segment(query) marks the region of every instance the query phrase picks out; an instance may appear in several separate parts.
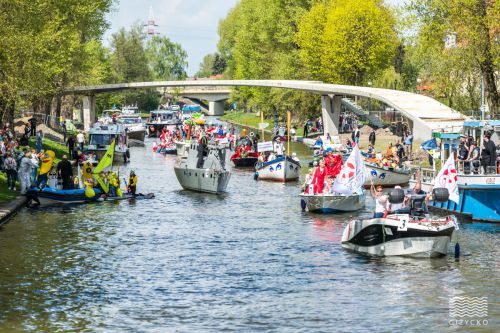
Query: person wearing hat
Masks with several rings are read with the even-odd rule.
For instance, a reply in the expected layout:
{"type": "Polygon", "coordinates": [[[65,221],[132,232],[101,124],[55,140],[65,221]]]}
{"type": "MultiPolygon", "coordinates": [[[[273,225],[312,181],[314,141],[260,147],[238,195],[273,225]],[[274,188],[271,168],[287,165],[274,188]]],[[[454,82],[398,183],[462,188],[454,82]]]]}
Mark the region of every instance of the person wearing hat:
{"type": "Polygon", "coordinates": [[[133,195],[135,196],[136,193],[137,177],[134,171],[132,171],[134,170],[130,171],[129,180],[128,192],[133,195]]]}
{"type": "Polygon", "coordinates": [[[61,161],[57,164],[57,173],[59,177],[61,177],[63,185],[63,190],[68,190],[72,189],[73,184],[72,180],[73,174],[71,163],[69,162],[68,157],[66,154],[64,154],[61,161]]]}

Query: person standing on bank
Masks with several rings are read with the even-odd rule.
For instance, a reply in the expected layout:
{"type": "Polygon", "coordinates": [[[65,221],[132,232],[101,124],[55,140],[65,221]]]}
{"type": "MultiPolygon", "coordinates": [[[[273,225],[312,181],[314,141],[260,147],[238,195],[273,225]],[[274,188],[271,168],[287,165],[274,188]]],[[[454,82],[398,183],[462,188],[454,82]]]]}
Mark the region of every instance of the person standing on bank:
{"type": "Polygon", "coordinates": [[[74,154],[75,148],[75,143],[76,145],[75,139],[71,134],[68,138],[66,145],[68,146],[69,157],[72,161],[74,159],[75,153],[74,154]]]}
{"type": "Polygon", "coordinates": [[[351,135],[352,141],[357,145],[359,142],[360,132],[357,126],[356,127],[355,125],[354,130],[351,135]]]}
{"type": "Polygon", "coordinates": [[[376,137],[376,133],[374,129],[373,128],[369,135],[369,142],[373,148],[374,146],[375,148],[376,137]]]}
{"type": "Polygon", "coordinates": [[[7,157],[4,162],[4,167],[7,177],[7,187],[11,190],[15,190],[15,186],[17,175],[17,163],[15,159],[12,156],[11,152],[7,152],[7,157]]]}
{"type": "Polygon", "coordinates": [[[31,176],[32,170],[35,166],[32,161],[31,158],[31,154],[27,149],[23,149],[24,155],[21,159],[19,169],[19,177],[21,188],[21,194],[26,194],[27,190],[29,190],[31,186],[31,176]]]}
{"type": "Polygon", "coordinates": [[[30,124],[31,134],[31,136],[35,136],[36,134],[37,119],[36,119],[34,115],[33,117],[28,120],[30,124]]]}
{"type": "Polygon", "coordinates": [[[79,150],[82,152],[83,152],[83,148],[85,140],[85,137],[82,131],[81,130],[77,136],[77,141],[79,146],[79,150]]]}
{"type": "Polygon", "coordinates": [[[39,130],[36,136],[36,152],[39,153],[41,152],[42,148],[43,133],[42,130],[39,130]]]}
{"type": "Polygon", "coordinates": [[[61,160],[57,165],[57,174],[61,177],[63,184],[63,190],[68,190],[72,189],[72,183],[73,185],[72,179],[73,175],[71,163],[68,161],[68,157],[67,155],[63,155],[61,160]]]}

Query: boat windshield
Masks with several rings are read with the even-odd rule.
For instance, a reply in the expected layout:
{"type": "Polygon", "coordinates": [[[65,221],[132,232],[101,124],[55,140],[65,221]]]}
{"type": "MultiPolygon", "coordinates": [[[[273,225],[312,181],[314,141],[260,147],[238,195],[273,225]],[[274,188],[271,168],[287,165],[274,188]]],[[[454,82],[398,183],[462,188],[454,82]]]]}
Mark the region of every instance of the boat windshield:
{"type": "Polygon", "coordinates": [[[174,119],[174,113],[165,113],[161,112],[163,113],[151,113],[151,120],[154,121],[165,121],[174,119]]]}
{"type": "Polygon", "coordinates": [[[89,144],[91,145],[100,146],[106,146],[110,145],[112,140],[115,138],[115,135],[111,134],[91,134],[90,136],[90,140],[89,144]]]}
{"type": "Polygon", "coordinates": [[[141,123],[141,119],[139,118],[122,118],[122,122],[125,124],[137,124],[141,123]]]}

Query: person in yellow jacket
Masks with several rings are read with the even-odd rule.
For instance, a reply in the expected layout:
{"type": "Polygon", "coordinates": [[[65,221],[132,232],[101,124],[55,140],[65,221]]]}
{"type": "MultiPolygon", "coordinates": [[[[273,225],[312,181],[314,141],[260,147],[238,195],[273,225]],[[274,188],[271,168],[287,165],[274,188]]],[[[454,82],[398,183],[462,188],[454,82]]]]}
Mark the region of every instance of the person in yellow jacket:
{"type": "Polygon", "coordinates": [[[109,185],[109,195],[112,197],[116,197],[118,196],[118,192],[117,191],[119,188],[119,184],[117,175],[113,172],[111,172],[108,177],[109,185]]]}
{"type": "Polygon", "coordinates": [[[130,172],[129,181],[128,192],[133,195],[135,196],[136,193],[137,177],[134,171],[132,171],[130,172]]]}

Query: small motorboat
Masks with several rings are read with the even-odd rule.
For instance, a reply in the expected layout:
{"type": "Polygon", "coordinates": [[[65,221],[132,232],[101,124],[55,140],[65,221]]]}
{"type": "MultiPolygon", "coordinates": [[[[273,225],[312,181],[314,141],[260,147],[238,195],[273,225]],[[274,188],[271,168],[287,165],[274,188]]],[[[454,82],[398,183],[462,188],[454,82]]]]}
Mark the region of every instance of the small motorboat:
{"type": "MultiPolygon", "coordinates": [[[[408,213],[398,212],[390,214],[385,217],[361,220],[352,220],[347,223],[342,236],[342,247],[359,253],[376,256],[399,256],[422,257],[437,257],[447,255],[453,232],[458,229],[458,224],[455,216],[449,216],[442,218],[433,218],[426,215],[420,205],[414,205],[415,201],[423,202],[425,196],[411,196],[409,207],[419,207],[421,208],[410,208],[408,213]]],[[[402,203],[405,197],[404,191],[395,189],[389,193],[389,202],[394,203],[402,203]]],[[[448,189],[437,188],[433,192],[433,201],[447,201],[448,189]]]]}

